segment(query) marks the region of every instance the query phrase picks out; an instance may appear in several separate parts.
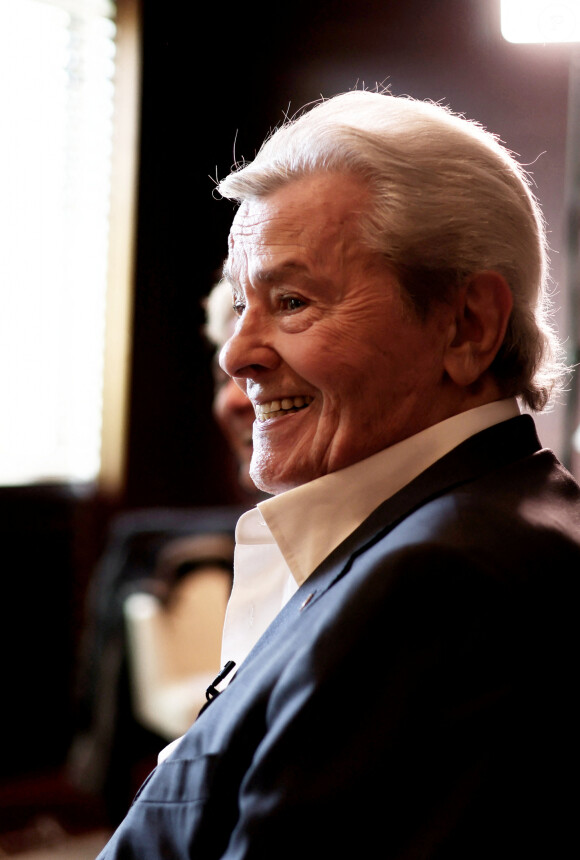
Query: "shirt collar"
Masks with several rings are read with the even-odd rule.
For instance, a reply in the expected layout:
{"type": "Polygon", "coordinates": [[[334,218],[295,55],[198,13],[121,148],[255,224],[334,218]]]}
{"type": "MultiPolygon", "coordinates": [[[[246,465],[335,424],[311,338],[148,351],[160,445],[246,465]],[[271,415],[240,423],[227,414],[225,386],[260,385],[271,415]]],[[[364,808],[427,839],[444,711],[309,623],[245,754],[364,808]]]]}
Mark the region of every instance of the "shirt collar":
{"type": "Polygon", "coordinates": [[[258,503],[259,515],[244,516],[238,525],[237,540],[250,528],[253,542],[261,533],[263,541],[267,542],[274,538],[296,582],[301,585],[323,560],[386,499],[393,495],[436,461],[475,433],[520,414],[515,397],[506,400],[496,401],[456,415],[353,465],[258,503]]]}

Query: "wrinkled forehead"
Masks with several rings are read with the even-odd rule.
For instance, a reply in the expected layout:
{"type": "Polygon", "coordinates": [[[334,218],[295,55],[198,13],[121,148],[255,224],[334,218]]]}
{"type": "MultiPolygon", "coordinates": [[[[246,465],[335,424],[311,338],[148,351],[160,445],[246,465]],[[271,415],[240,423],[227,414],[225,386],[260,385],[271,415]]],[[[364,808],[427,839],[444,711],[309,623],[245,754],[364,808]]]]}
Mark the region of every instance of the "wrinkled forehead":
{"type": "Polygon", "coordinates": [[[358,232],[361,199],[366,196],[359,181],[345,175],[323,174],[295,180],[263,198],[253,198],[242,203],[233,221],[229,238],[229,253],[224,274],[235,284],[243,277],[252,277],[256,271],[270,271],[282,267],[300,267],[324,264],[338,255],[343,257],[346,245],[351,245],[358,232]]]}
{"type": "Polygon", "coordinates": [[[304,222],[291,202],[279,201],[276,197],[244,201],[236,214],[231,227],[228,240],[229,251],[226,266],[228,277],[239,278],[241,267],[251,269],[269,267],[273,261],[287,254],[292,255],[306,248],[309,240],[304,222]]]}

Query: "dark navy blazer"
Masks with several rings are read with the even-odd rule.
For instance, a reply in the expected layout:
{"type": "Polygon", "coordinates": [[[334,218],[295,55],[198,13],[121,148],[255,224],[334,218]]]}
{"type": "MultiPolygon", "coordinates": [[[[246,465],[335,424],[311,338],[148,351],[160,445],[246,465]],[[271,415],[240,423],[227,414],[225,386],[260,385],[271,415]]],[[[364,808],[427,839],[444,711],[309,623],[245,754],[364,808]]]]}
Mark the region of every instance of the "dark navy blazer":
{"type": "Polygon", "coordinates": [[[484,431],[459,446],[381,506],[311,575],[264,634],[225,691],[202,713],[173,754],[149,776],[120,827],[99,856],[100,860],[155,860],[170,858],[269,860],[371,857],[405,859],[485,860],[563,857],[572,806],[567,776],[578,776],[573,762],[576,613],[573,591],[580,566],[580,488],[550,452],[540,449],[531,417],[521,416],[484,431]]]}

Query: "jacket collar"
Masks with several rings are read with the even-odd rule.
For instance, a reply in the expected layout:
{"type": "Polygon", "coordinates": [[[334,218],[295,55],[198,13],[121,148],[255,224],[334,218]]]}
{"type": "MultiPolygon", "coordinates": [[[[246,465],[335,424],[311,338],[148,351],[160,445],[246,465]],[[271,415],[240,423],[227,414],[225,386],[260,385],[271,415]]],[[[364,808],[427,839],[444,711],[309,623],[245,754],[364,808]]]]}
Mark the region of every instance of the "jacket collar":
{"type": "Polygon", "coordinates": [[[353,560],[381,539],[401,521],[419,507],[459,486],[539,451],[541,447],[532,418],[528,415],[521,415],[489,428],[471,437],[435,463],[393,496],[384,502],[344,541],[322,562],[281,611],[254,647],[240,668],[240,672],[253,660],[286,625],[290,624],[305,605],[320,597],[334,582],[347,573],[353,560]]]}

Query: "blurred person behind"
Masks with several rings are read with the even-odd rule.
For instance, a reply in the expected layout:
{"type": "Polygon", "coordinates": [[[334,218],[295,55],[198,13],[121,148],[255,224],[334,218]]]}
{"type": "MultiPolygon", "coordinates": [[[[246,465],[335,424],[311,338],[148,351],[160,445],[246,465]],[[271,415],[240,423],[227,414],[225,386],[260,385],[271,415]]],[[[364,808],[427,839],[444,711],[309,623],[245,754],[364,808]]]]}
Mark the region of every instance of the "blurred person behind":
{"type": "MultiPolygon", "coordinates": [[[[228,506],[188,509],[148,509],[123,513],[112,522],[106,546],[90,584],[88,618],[78,672],[80,725],[72,744],[68,764],[69,777],[76,786],[104,799],[107,815],[114,827],[122,818],[143,775],[155,760],[160,748],[186,730],[205,700],[205,688],[219,668],[222,624],[233,572],[233,537],[237,518],[252,502],[228,506]],[[198,642],[204,642],[203,653],[196,656],[198,642]]],[[[231,335],[235,320],[229,283],[219,279],[204,302],[207,317],[203,334],[216,352],[213,364],[215,388],[213,415],[233,454],[244,499],[263,498],[249,477],[254,410],[249,400],[219,367],[216,355],[231,335]]]]}
{"type": "MultiPolygon", "coordinates": [[[[206,690],[220,669],[221,635],[230,592],[233,566],[233,534],[213,533],[211,526],[208,532],[175,537],[160,550],[153,576],[155,589],[152,594],[149,584],[128,596],[124,604],[133,710],[139,722],[167,740],[173,740],[185,733],[206,701],[206,690]]],[[[216,350],[213,366],[214,380],[213,414],[236,460],[238,481],[245,493],[262,498],[248,474],[253,450],[252,430],[255,414],[249,398],[220,367],[216,359],[220,350],[233,333],[236,319],[232,305],[231,283],[222,278],[210,292],[206,304],[206,338],[216,350]]]]}
{"type": "Polygon", "coordinates": [[[234,381],[219,365],[218,358],[220,350],[232,335],[235,327],[236,319],[232,304],[232,287],[228,280],[222,277],[213,288],[205,303],[207,320],[205,331],[206,337],[216,350],[213,363],[214,389],[213,412],[219,426],[237,460],[238,468],[238,479],[241,487],[252,496],[259,493],[250,477],[249,472],[253,449],[252,440],[252,431],[255,414],[250,400],[234,381]]]}

